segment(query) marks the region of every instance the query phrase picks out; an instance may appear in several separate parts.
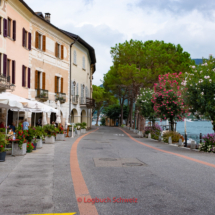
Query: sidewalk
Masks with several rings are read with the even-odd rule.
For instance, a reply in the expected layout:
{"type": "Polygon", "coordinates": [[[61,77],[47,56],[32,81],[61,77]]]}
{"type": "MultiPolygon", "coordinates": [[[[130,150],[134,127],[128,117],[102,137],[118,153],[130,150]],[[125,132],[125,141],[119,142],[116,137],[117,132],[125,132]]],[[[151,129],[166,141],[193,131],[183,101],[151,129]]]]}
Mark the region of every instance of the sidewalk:
{"type": "Polygon", "coordinates": [[[22,157],[13,157],[9,155],[6,156],[6,161],[0,164],[0,214],[3,215],[50,213],[65,212],[78,212],[77,203],[71,200],[75,199],[71,176],[69,158],[70,160],[70,151],[73,143],[78,137],[74,138],[66,138],[66,141],[59,141],[52,144],[43,144],[43,148],[32,152],[22,157]]]}

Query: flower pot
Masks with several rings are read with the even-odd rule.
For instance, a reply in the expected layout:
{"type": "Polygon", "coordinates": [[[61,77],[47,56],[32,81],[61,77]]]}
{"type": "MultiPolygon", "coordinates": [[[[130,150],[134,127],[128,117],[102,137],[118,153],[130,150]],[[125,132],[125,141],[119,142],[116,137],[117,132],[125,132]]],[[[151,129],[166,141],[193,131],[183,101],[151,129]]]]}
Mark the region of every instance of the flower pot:
{"type": "Polygon", "coordinates": [[[86,133],[86,129],[81,129],[81,133],[84,134],[86,133]]]}
{"type": "Polygon", "coordinates": [[[38,149],[37,148],[37,143],[33,143],[34,147],[33,151],[34,150],[38,149]]]}
{"type": "Polygon", "coordinates": [[[81,130],[77,130],[77,135],[80,135],[81,134],[81,130]]]}
{"type": "Polygon", "coordinates": [[[27,143],[23,143],[22,145],[22,149],[20,149],[18,143],[12,143],[14,144],[13,151],[12,155],[17,156],[22,156],[26,155],[27,147],[27,143]]]}
{"type": "Polygon", "coordinates": [[[57,134],[56,137],[56,141],[64,141],[65,139],[64,134],[57,134]]]}
{"type": "Polygon", "coordinates": [[[55,141],[55,137],[53,136],[49,137],[46,137],[45,139],[45,143],[48,144],[53,144],[55,141]]]}
{"type": "Polygon", "coordinates": [[[7,152],[0,152],[0,162],[4,162],[5,161],[6,153],[7,152]]]}
{"type": "Polygon", "coordinates": [[[37,143],[37,149],[41,149],[43,145],[42,139],[36,139],[37,143]]]}

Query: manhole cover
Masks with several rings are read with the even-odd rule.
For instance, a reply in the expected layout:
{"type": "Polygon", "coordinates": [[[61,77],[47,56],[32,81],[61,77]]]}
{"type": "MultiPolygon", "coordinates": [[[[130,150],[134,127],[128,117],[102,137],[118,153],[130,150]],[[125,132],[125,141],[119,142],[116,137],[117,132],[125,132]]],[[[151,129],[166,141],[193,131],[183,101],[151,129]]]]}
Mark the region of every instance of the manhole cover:
{"type": "Polygon", "coordinates": [[[98,160],[109,161],[117,161],[117,159],[109,158],[101,158],[98,160]]]}
{"type": "Polygon", "coordinates": [[[94,148],[82,147],[82,149],[97,150],[103,150],[103,148],[94,148]]]}
{"type": "Polygon", "coordinates": [[[143,164],[141,163],[124,163],[121,165],[128,166],[143,166],[143,164]]]}

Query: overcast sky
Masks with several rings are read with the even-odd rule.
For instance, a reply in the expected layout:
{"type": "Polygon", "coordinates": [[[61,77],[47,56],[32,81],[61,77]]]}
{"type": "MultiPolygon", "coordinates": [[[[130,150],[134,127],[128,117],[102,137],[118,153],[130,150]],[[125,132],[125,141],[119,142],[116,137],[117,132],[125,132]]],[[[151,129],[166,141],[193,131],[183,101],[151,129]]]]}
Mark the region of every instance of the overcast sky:
{"type": "Polygon", "coordinates": [[[110,47],[116,46],[114,44],[124,42],[125,40],[136,39],[144,41],[151,40],[163,40],[167,43],[181,44],[184,50],[190,53],[192,58],[206,58],[211,54],[215,54],[215,0],[109,0],[107,1],[101,0],[25,0],[28,5],[36,12],[51,12],[51,22],[58,27],[78,35],[95,48],[97,62],[97,69],[94,75],[94,80],[93,84],[100,85],[103,78],[103,74],[107,72],[112,64],[112,60],[110,54],[110,47]]]}

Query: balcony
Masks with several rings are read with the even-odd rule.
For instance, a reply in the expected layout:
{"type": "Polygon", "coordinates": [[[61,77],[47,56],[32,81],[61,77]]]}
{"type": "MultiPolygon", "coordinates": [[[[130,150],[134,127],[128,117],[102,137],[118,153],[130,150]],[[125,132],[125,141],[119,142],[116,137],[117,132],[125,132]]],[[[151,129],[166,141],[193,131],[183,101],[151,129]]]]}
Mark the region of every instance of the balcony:
{"type": "Polygon", "coordinates": [[[55,101],[60,101],[61,104],[66,102],[66,94],[64,93],[56,93],[55,96],[55,101]]]}
{"type": "Polygon", "coordinates": [[[77,96],[72,96],[72,104],[77,105],[78,103],[78,101],[79,95],[75,95],[77,96]]]}
{"type": "Polygon", "coordinates": [[[95,100],[91,98],[87,97],[86,98],[86,105],[88,109],[90,109],[94,107],[95,105],[95,100]]]}
{"type": "Polygon", "coordinates": [[[3,75],[0,75],[0,93],[7,91],[5,90],[10,91],[14,91],[15,89],[15,85],[10,83],[10,76],[7,76],[7,77],[3,75]]]}
{"type": "Polygon", "coordinates": [[[36,98],[41,101],[43,102],[48,100],[48,90],[39,89],[35,89],[36,91],[36,98]]]}
{"type": "Polygon", "coordinates": [[[80,106],[86,106],[86,97],[80,97],[80,106]]]}

